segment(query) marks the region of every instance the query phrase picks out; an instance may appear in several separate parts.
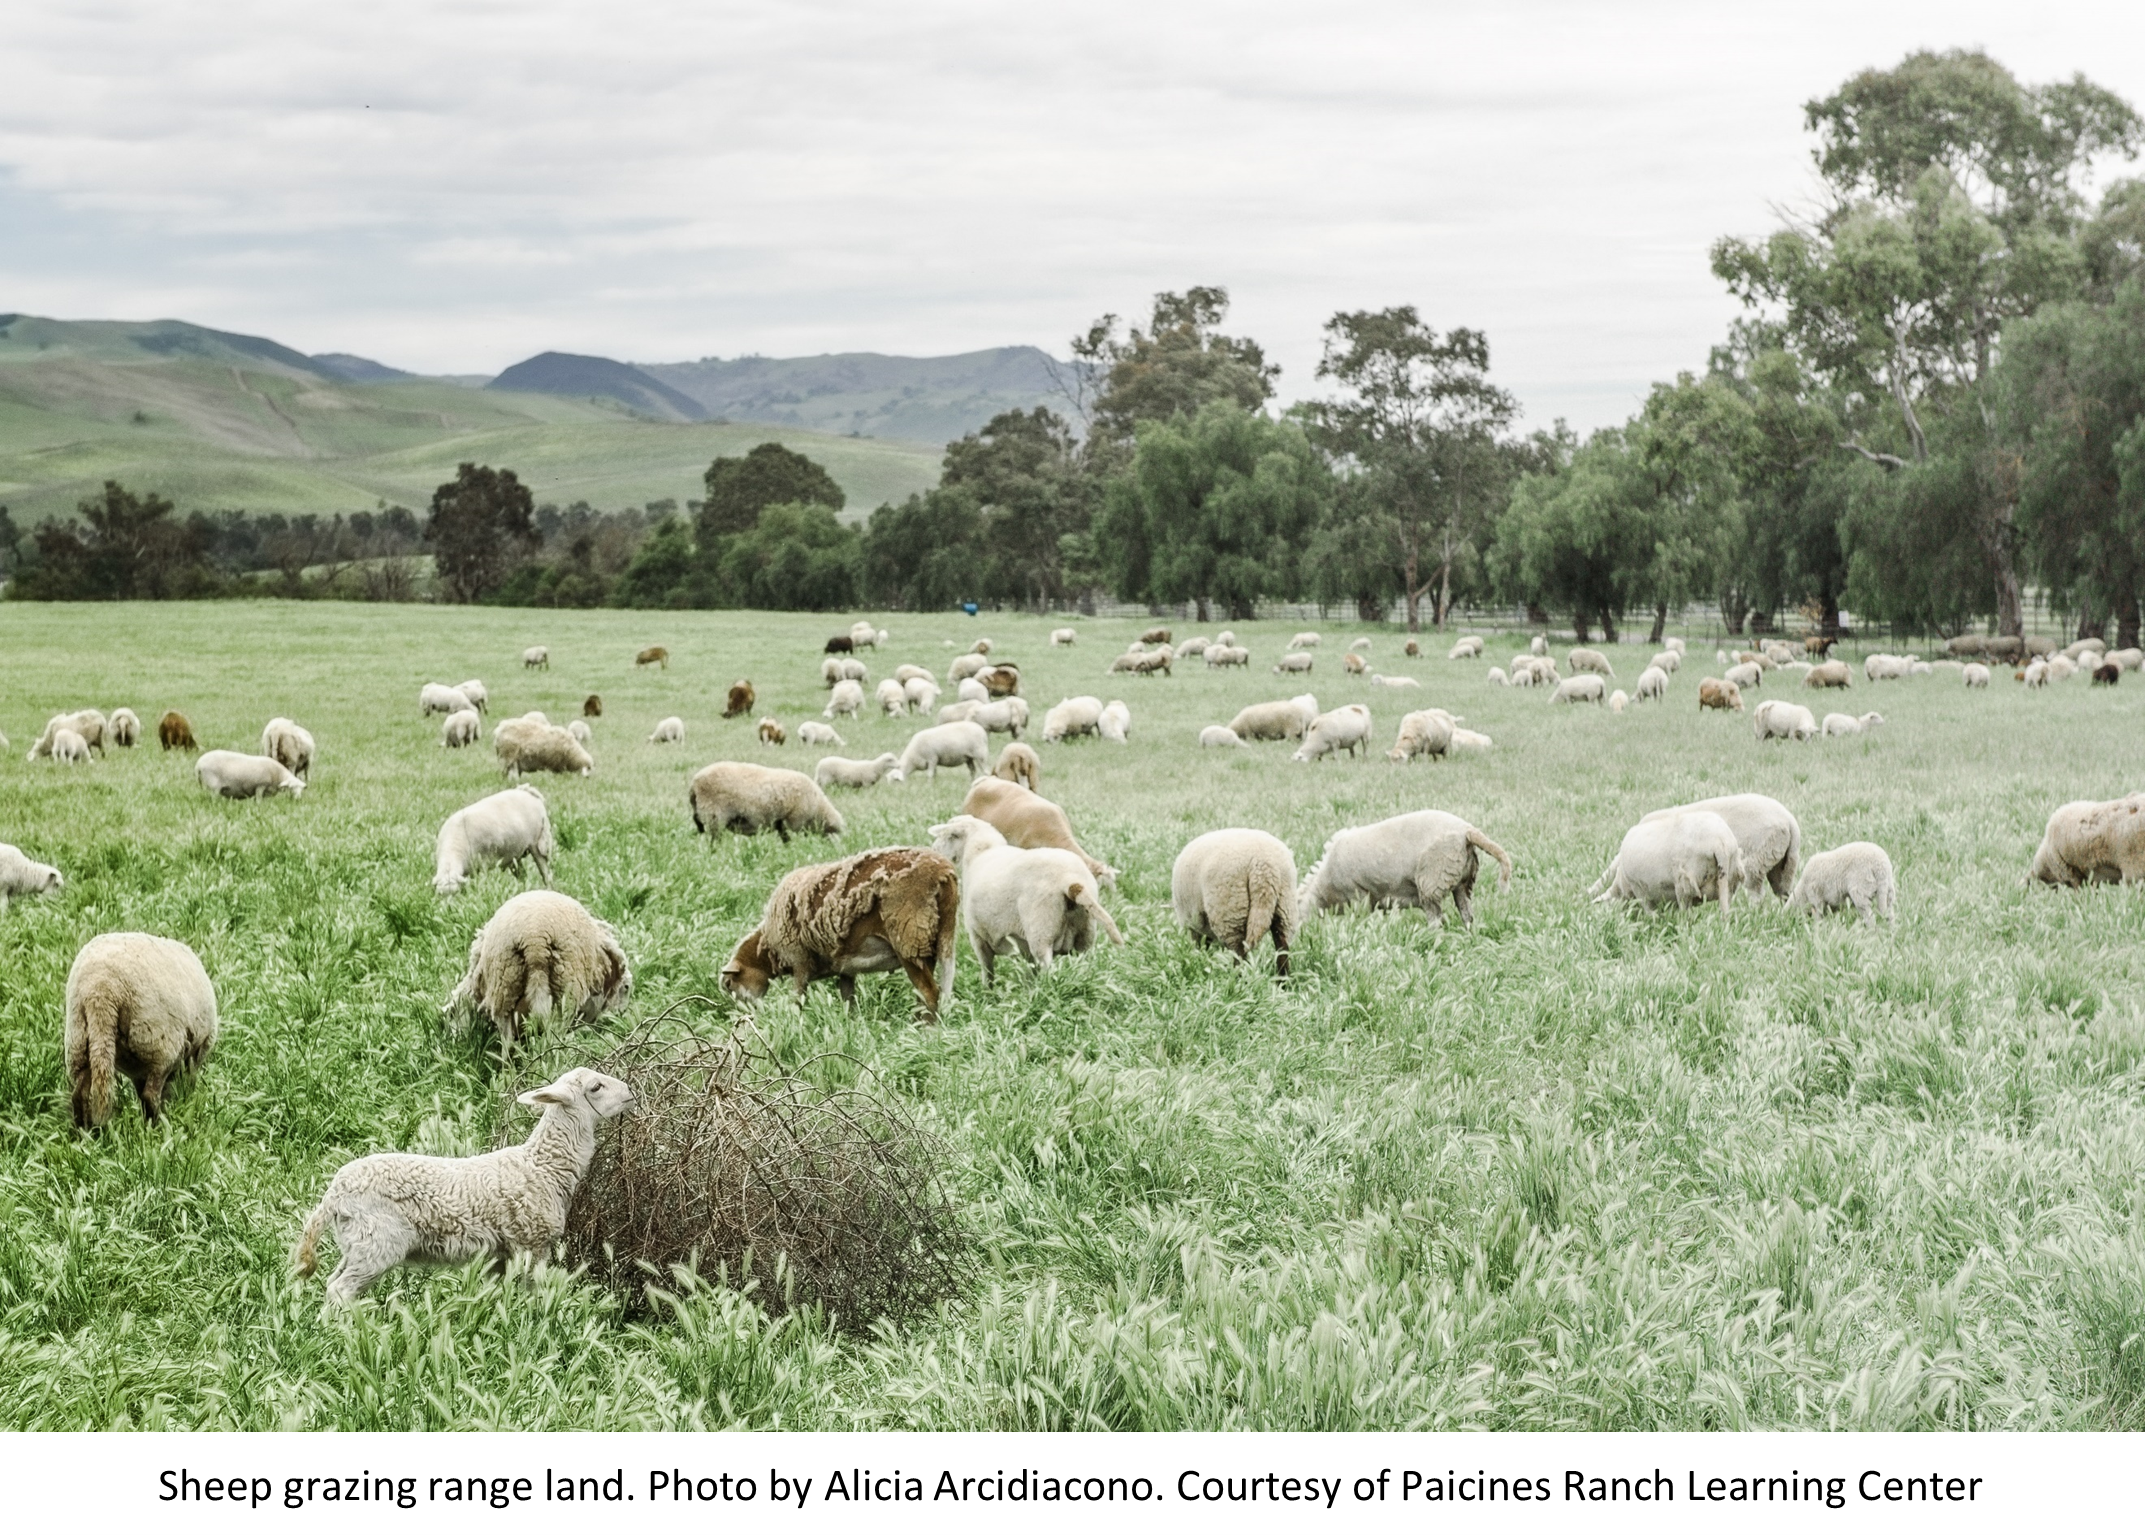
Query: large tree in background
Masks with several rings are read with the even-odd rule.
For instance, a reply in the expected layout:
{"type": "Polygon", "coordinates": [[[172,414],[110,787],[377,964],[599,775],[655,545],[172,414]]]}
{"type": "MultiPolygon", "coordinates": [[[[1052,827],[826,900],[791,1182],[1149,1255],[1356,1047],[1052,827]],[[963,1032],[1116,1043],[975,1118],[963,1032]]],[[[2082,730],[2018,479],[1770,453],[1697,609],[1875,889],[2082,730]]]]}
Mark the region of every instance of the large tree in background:
{"type": "Polygon", "coordinates": [[[825,468],[810,458],[774,442],[764,442],[738,458],[717,457],[704,475],[706,497],[697,516],[696,532],[702,549],[712,549],[719,539],[752,530],[764,508],[779,504],[823,505],[839,512],[846,504],[845,493],[825,468]]]}
{"type": "Polygon", "coordinates": [[[80,501],[75,520],[50,520],[34,530],[35,559],[19,571],[12,593],[28,600],[116,600],[196,596],[213,582],[203,565],[204,545],[195,528],[173,516],[174,503],[156,494],[137,495],[114,481],[106,481],[100,494],[80,501]]]}
{"type": "Polygon", "coordinates": [[[512,470],[500,470],[465,462],[458,467],[456,479],[438,487],[432,498],[423,539],[433,553],[439,589],[452,602],[473,603],[497,589],[541,546],[535,525],[533,499],[512,470]]]}
{"type": "Polygon", "coordinates": [[[1230,402],[1247,412],[1260,410],[1272,396],[1278,366],[1267,363],[1257,342],[1219,333],[1230,303],[1224,287],[1193,287],[1182,293],[1156,293],[1148,325],[1118,337],[1118,315],[1105,314],[1071,343],[1080,384],[1074,408],[1084,411],[1088,455],[1097,472],[1115,472],[1130,456],[1138,423],[1193,415],[1210,402],[1230,402]]]}
{"type": "Polygon", "coordinates": [[[1038,605],[1067,596],[1067,544],[1088,532],[1097,487],[1083,471],[1077,444],[1066,421],[1039,406],[1028,412],[1008,411],[993,418],[982,429],[948,445],[938,491],[969,496],[978,508],[976,562],[969,589],[972,595],[1038,605]]]}
{"type": "Polygon", "coordinates": [[[1410,633],[1420,629],[1419,604],[1425,595],[1433,597],[1433,622],[1441,625],[1450,606],[1454,564],[1482,541],[1503,488],[1498,439],[1519,414],[1515,399],[1488,381],[1489,347],[1484,333],[1460,327],[1441,335],[1421,322],[1412,305],[1381,310],[1337,313],[1328,323],[1318,377],[1333,379],[1349,392],[1341,400],[1310,403],[1301,409],[1317,441],[1364,480],[1365,512],[1389,537],[1410,633]]]}

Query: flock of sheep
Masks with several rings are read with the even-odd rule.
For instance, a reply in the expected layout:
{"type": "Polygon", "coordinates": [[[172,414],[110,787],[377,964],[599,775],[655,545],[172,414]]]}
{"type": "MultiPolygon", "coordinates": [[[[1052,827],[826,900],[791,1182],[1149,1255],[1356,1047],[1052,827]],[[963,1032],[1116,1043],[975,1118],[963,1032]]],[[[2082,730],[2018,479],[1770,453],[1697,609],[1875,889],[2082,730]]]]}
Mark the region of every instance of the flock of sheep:
{"type": "MultiPolygon", "coordinates": [[[[841,835],[845,820],[830,796],[958,768],[970,781],[958,813],[929,829],[930,847],[879,847],[787,874],[722,970],[722,986],[749,1006],[785,977],[798,992],[829,978],[849,1000],[860,975],[903,973],[929,1019],[952,1000],[957,935],[963,932],[988,985],[1000,959],[1016,955],[1040,969],[1123,935],[1103,900],[1117,874],[1082,846],[1064,809],[1045,797],[1018,666],[981,640],[947,670],[953,703],[928,669],[901,665],[871,695],[884,716],[931,716],[898,754],[822,757],[811,774],[744,761],[715,761],[690,777],[686,801],[698,832],[841,835]],[[993,759],[990,734],[1012,738],[993,759]]],[[[588,720],[603,711],[591,694],[580,718],[556,727],[540,711],[497,722],[491,740],[509,786],[449,815],[436,836],[434,891],[452,898],[479,869],[532,865],[542,885],[505,901],[479,929],[443,1011],[452,1020],[488,1019],[509,1055],[521,1029],[555,1015],[593,1020],[631,996],[632,974],[616,931],[550,885],[555,847],[548,803],[524,775],[592,773],[588,720]]],[[[543,1114],[525,1144],[471,1159],[378,1153],[342,1167],[308,1219],[293,1259],[309,1275],[325,1233],[341,1253],[327,1293],[346,1302],[395,1265],[542,1250],[558,1237],[593,1154],[596,1125],[631,1103],[629,1084],[580,1068],[520,1099],[543,1114]]],[[[1421,810],[1336,832],[1305,876],[1280,838],[1248,826],[1209,831],[1181,849],[1170,878],[1174,919],[1192,939],[1244,957],[1268,940],[1284,977],[1301,921],[1352,904],[1417,907],[1438,923],[1448,899],[1466,924],[1481,858],[1509,885],[1513,858],[1481,830],[1444,811],[1421,810]]],[[[1590,897],[1654,907],[1730,903],[1737,889],[1784,898],[1789,909],[1893,919],[1897,888],[1888,854],[1864,841],[1803,858],[1801,826],[1784,804],[1760,794],[1734,794],[1651,812],[1628,831],[1590,897]]],[[[218,1033],[216,995],[200,960],[184,943],[145,933],[104,933],[82,946],[67,979],[64,1048],[75,1125],[94,1132],[109,1118],[114,1076],[127,1076],[152,1123],[171,1077],[204,1064],[218,1033]]],[[[2029,876],[2056,885],[2145,878],[2145,796],[2065,805],[2052,814],[2029,876]]],[[[1325,711],[1310,694],[1245,706],[1230,723],[1198,730],[1202,748],[1295,740],[1298,762],[1370,750],[1371,711],[1359,703],[1325,711]]],[[[1618,709],[1665,699],[1686,649],[1672,639],[1625,696],[1603,652],[1574,648],[1563,676],[1540,637],[1488,680],[1618,709]]],[[[312,735],[281,717],[264,728],[260,754],[206,751],[195,764],[203,787],[233,799],[302,793],[316,753],[312,735]]],[[[1851,672],[1813,640],[1805,656],[1772,641],[1699,684],[1699,708],[1743,710],[1743,694],[1794,676],[1806,689],[1851,687],[1851,672]]],[[[842,747],[837,723],[863,714],[869,673],[856,654],[885,645],[887,633],[862,622],[824,647],[824,715],[795,729],[803,743],[842,747]]],[[[66,765],[140,740],[139,717],[124,708],[55,715],[28,755],[66,765]]],[[[1231,633],[1176,645],[1158,628],[1113,662],[1110,671],[1151,677],[1190,657],[1220,669],[1248,666],[1231,633]]],[[[2110,685],[2145,658],[2085,640],[2061,653],[2020,655],[2019,681],[2035,687],[2083,674],[2110,685]]],[[[1080,695],[1046,710],[1040,740],[1128,742],[1133,717],[1125,702],[1080,695]]],[[[1400,763],[1493,745],[1446,710],[1408,712],[1388,757],[1400,763]]],[[[420,717],[443,716],[442,748],[476,745],[490,693],[476,681],[420,689],[420,717]]],[[[1883,717],[1831,714],[1820,726],[1802,704],[1767,698],[1752,714],[1758,740],[1860,733],[1883,717]]],[[[62,872],[0,842],[0,899],[63,889],[62,872]]],[[[1910,678],[1955,665],[1967,687],[1987,686],[1984,662],[1878,655],[1865,659],[1866,681],[1910,678]]],[[[1308,675],[1321,638],[1299,633],[1273,668],[1280,676],[1308,675]]],[[[173,711],[158,723],[163,748],[197,750],[189,722],[173,711]]],[[[744,679],[727,690],[725,719],[751,715],[757,691],[744,679]]],[[[651,743],[682,744],[685,724],[675,715],[656,724],[651,743]]],[[[1447,659],[1479,659],[1483,640],[1465,637],[1447,659]]],[[[1341,662],[1350,674],[1368,674],[1359,640],[1341,662]]],[[[1369,675],[1376,686],[1414,690],[1415,678],[1369,675]]],[[[760,740],[786,741],[780,721],[760,719],[760,740]]],[[[549,649],[532,646],[523,666],[548,669],[549,649]]],[[[667,667],[668,651],[654,646],[636,660],[667,667]]],[[[1077,630],[1058,629],[1052,645],[1076,644],[1077,630]]]]}

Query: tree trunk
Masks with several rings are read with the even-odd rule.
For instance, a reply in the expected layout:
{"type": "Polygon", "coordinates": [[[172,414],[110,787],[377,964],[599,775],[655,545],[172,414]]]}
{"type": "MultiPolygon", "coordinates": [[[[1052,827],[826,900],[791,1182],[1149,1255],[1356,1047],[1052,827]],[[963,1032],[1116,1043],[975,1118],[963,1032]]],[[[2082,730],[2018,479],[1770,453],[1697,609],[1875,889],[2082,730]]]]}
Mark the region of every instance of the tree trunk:
{"type": "Polygon", "coordinates": [[[1365,594],[1358,596],[1356,603],[1359,621],[1367,623],[1383,623],[1386,616],[1386,599],[1373,595],[1365,594]]]}
{"type": "Polygon", "coordinates": [[[1574,612],[1574,626],[1577,643],[1583,645],[1589,643],[1590,631],[1587,616],[1583,608],[1574,612]]]}
{"type": "Polygon", "coordinates": [[[1614,644],[1618,642],[1618,633],[1615,613],[1605,605],[1600,612],[1600,619],[1605,643],[1614,644]]]}
{"type": "Polygon", "coordinates": [[[1828,639],[1836,640],[1839,636],[1838,603],[1835,595],[1828,585],[1821,587],[1820,600],[1821,610],[1819,628],[1820,635],[1828,639]]]}
{"type": "Polygon", "coordinates": [[[1419,604],[1421,593],[1418,581],[1419,553],[1417,541],[1410,537],[1406,545],[1404,557],[1404,589],[1407,629],[1411,635],[1419,632],[1419,604]]]}
{"type": "Polygon", "coordinates": [[[2023,618],[2020,585],[2007,543],[1992,551],[1997,602],[1998,632],[2002,635],[2023,637],[2023,618]]]}
{"type": "Polygon", "coordinates": [[[2105,615],[2096,616],[2090,598],[2081,602],[2075,639],[2105,638],[2105,615]]]}
{"type": "Polygon", "coordinates": [[[1202,626],[1210,623],[1209,603],[1206,597],[1202,596],[1196,599],[1196,622],[1202,626]]]}
{"type": "Polygon", "coordinates": [[[1538,627],[1547,625],[1549,621],[1549,614],[1541,607],[1537,601],[1529,600],[1524,607],[1529,624],[1538,627]]]}
{"type": "Polygon", "coordinates": [[[2121,649],[2137,648],[2140,643],[2140,605],[2135,590],[2126,590],[2113,606],[2118,630],[2116,648],[2121,649]]]}
{"type": "Polygon", "coordinates": [[[1665,601],[1656,604],[1649,642],[1652,648],[1658,651],[1663,643],[1668,609],[1665,601]]]}

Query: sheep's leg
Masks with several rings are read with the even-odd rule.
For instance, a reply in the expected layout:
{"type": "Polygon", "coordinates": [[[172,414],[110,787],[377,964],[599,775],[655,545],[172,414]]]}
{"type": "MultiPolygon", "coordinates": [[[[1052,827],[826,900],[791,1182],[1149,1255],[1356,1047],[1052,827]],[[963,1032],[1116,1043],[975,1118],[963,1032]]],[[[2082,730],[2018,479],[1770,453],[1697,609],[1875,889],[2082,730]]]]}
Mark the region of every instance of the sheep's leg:
{"type": "Polygon", "coordinates": [[[1290,974],[1290,947],[1278,915],[1271,926],[1271,935],[1276,953],[1276,972],[1278,977],[1285,978],[1290,974]]]}
{"type": "Polygon", "coordinates": [[[917,994],[928,1021],[937,1021],[941,1000],[936,979],[929,965],[913,960],[903,960],[903,969],[917,994]]]}
{"type": "Polygon", "coordinates": [[[334,1235],[340,1255],[337,1267],[327,1281],[327,1300],[332,1304],[348,1304],[384,1274],[406,1261],[415,1247],[415,1231],[403,1217],[370,1210],[371,1220],[347,1216],[333,1220],[334,1235]]]}
{"type": "Polygon", "coordinates": [[[1472,928],[1474,921],[1471,904],[1471,889],[1472,881],[1464,881],[1453,888],[1452,895],[1454,905],[1462,921],[1464,927],[1472,928]]]}
{"type": "Polygon", "coordinates": [[[969,935],[972,949],[976,956],[981,969],[986,987],[993,986],[995,977],[995,946],[987,943],[976,929],[970,928],[969,935]]]}
{"type": "Polygon", "coordinates": [[[842,975],[837,978],[837,989],[841,999],[849,1008],[854,1009],[856,1002],[856,979],[849,975],[842,975]]]}
{"type": "Polygon", "coordinates": [[[773,825],[782,843],[787,846],[791,839],[785,823],[781,820],[777,820],[773,825]]]}
{"type": "Polygon", "coordinates": [[[134,1070],[126,1073],[133,1084],[146,1122],[153,1125],[160,1121],[163,1095],[167,1073],[160,1070],[134,1070]]]}

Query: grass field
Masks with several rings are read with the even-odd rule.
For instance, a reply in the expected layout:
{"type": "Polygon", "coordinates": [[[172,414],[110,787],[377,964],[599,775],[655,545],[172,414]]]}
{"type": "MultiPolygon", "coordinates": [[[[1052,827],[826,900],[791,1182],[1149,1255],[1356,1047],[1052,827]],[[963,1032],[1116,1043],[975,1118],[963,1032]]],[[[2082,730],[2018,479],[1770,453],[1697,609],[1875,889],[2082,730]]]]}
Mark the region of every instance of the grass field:
{"type": "MultiPolygon", "coordinates": [[[[951,1184],[981,1253],[973,1291],[932,1319],[861,1339],[712,1290],[641,1322],[557,1267],[524,1283],[471,1270],[401,1270],[340,1317],[285,1267],[300,1220],[341,1161],[372,1149],[488,1146],[502,1088],[481,1041],[437,1021],[473,931],[519,882],[492,871],[447,903],[427,883],[440,819],[499,784],[486,752],[443,753],[414,707],[420,683],[483,676],[499,714],[605,697],[593,778],[544,782],[561,838],[556,883],[620,928],[638,980],[628,1021],[716,985],[721,963],[781,872],[835,851],[824,843],[695,839],[684,805],[689,773],[722,756],[811,766],[813,748],[764,749],[718,715],[723,687],[745,675],[786,724],[819,710],[819,641],[847,618],[783,616],[247,605],[0,608],[0,837],[66,869],[69,889],[0,917],[0,1422],[10,1427],[906,1427],[1329,1428],[2145,1427],[2145,1025],[2139,1010],[2145,913],[2133,891],[2028,889],[2021,876],[2051,807],[2136,789],[2145,687],[1964,690],[1945,675],[1853,690],[1890,722],[1866,740],[1756,745],[1746,719],[1696,713],[1697,656],[1660,705],[1618,717],[1484,684],[1485,663],[1400,662],[1396,634],[1377,635],[1376,667],[1420,676],[1423,693],[1391,695],[1338,676],[1338,625],[1310,682],[1323,704],[1368,701],[1385,742],[1404,708],[1440,702],[1496,738],[1490,753],[1436,764],[1290,763],[1281,748],[1200,754],[1196,727],[1300,688],[1268,672],[1286,629],[1242,624],[1250,672],[1104,679],[1133,623],[1085,621],[1077,650],[1050,651],[1041,619],[894,615],[873,675],[990,633],[1038,706],[1089,690],[1131,703],[1133,744],[1043,747],[1045,790],[1123,876],[1111,904],[1130,940],[1036,976],[1014,965],[989,992],[967,953],[942,1027],[916,1028],[899,978],[865,981],[853,1016],[827,988],[762,1010],[782,1049],[851,1051],[952,1147],[951,1184]],[[1332,830],[1426,805],[1463,814],[1515,855],[1512,890],[1478,886],[1476,928],[1432,930],[1415,913],[1355,913],[1308,926],[1290,980],[1195,950],[1167,914],[1170,861],[1191,835],[1226,824],[1272,829],[1307,868],[1332,830]],[[1733,789],[1771,793],[1799,814],[1809,852],[1865,837],[1890,849],[1902,889],[1896,929],[1790,919],[1776,906],[1644,918],[1583,899],[1628,824],[1648,809],[1733,789]],[[217,985],[225,1023],[215,1058],[152,1132],[128,1103],[95,1141],[68,1128],[60,1049],[64,974],[92,934],[139,927],[193,943],[217,985]],[[277,712],[310,726],[321,752],[303,800],[219,802],[153,746],[71,771],[21,758],[48,713],[118,705],[187,711],[204,746],[247,747],[277,712]],[[689,723],[684,750],[642,740],[670,712],[689,723]],[[632,670],[647,643],[673,651],[669,672],[632,670]],[[555,669],[524,675],[515,658],[545,642],[555,669]]],[[[964,792],[949,776],[845,798],[846,850],[922,839],[964,792]]],[[[844,727],[852,756],[898,746],[902,721],[844,727]]],[[[1644,653],[1614,652],[1627,686],[1644,653]]]]}

